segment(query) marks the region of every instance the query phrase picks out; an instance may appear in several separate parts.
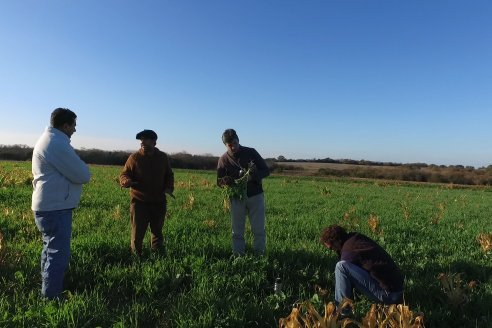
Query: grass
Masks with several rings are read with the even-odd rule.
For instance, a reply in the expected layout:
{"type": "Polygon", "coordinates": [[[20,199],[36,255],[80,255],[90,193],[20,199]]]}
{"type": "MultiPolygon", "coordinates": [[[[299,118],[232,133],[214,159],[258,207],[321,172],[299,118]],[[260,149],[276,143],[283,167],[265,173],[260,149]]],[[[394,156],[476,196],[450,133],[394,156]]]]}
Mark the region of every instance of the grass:
{"type": "MultiPolygon", "coordinates": [[[[492,321],[492,254],[479,243],[479,235],[488,236],[492,231],[492,187],[460,187],[434,184],[409,184],[385,181],[272,176],[264,180],[267,217],[267,256],[254,257],[250,248],[244,258],[231,257],[231,238],[229,213],[224,207],[221,190],[215,186],[215,172],[176,170],[176,200],[170,199],[164,230],[166,254],[154,255],[147,250],[141,260],[131,257],[129,249],[130,228],[128,190],[121,190],[116,181],[121,167],[91,166],[93,176],[90,183],[85,186],[80,206],[74,213],[71,262],[65,278],[66,300],[61,302],[45,302],[39,296],[40,283],[39,264],[41,241],[30,208],[31,191],[30,162],[0,162],[0,233],[4,236],[0,251],[0,326],[17,327],[277,327],[279,319],[288,316],[294,303],[305,300],[318,300],[319,311],[323,303],[333,300],[335,255],[319,245],[319,233],[324,226],[334,223],[362,232],[379,242],[397,261],[406,275],[405,300],[412,310],[423,313],[426,327],[485,327],[492,321]],[[438,278],[441,273],[450,275],[459,273],[464,282],[477,281],[478,285],[467,297],[466,302],[456,306],[449,301],[438,278]],[[274,295],[273,286],[277,276],[283,280],[283,294],[274,295]]],[[[371,304],[361,298],[356,300],[356,316],[361,319],[371,304]]],[[[247,229],[247,238],[251,246],[251,233],[247,229]]]]}

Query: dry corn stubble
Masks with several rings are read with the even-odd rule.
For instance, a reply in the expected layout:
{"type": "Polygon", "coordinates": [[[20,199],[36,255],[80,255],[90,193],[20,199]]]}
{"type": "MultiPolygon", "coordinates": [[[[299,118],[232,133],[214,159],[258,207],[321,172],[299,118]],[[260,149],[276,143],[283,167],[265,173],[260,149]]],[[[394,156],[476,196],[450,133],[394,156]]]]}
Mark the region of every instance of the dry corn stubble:
{"type": "Polygon", "coordinates": [[[360,322],[350,318],[340,318],[340,311],[345,307],[349,306],[353,308],[354,304],[349,300],[344,300],[338,310],[332,302],[326,303],[324,309],[325,311],[323,317],[319,314],[311,303],[307,301],[300,304],[292,309],[291,313],[288,317],[279,319],[279,328],[309,328],[313,327],[334,328],[343,327],[376,328],[424,328],[424,317],[422,313],[415,313],[410,310],[409,306],[402,304],[383,305],[379,304],[372,304],[368,312],[360,322]]]}
{"type": "Polygon", "coordinates": [[[477,236],[477,240],[481,247],[484,252],[488,252],[492,250],[492,233],[486,234],[488,233],[482,233],[477,236]]]}
{"type": "Polygon", "coordinates": [[[473,280],[466,284],[462,281],[461,273],[449,273],[451,274],[440,273],[437,278],[440,281],[443,291],[452,307],[459,308],[466,304],[470,300],[470,296],[472,292],[477,286],[477,282],[473,280]]]}
{"type": "Polygon", "coordinates": [[[349,324],[353,323],[353,320],[345,318],[340,318],[340,311],[346,307],[353,307],[353,303],[351,300],[345,299],[338,308],[331,302],[324,305],[324,314],[322,315],[317,311],[311,302],[307,301],[298,304],[294,306],[289,316],[285,318],[281,318],[279,321],[279,328],[303,328],[320,327],[327,328],[348,327],[349,324]]]}

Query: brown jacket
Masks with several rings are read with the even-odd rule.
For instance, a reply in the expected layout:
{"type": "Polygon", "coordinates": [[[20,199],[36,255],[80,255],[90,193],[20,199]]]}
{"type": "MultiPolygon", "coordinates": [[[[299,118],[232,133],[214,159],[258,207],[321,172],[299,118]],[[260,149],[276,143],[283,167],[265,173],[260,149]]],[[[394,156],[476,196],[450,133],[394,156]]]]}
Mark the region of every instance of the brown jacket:
{"type": "Polygon", "coordinates": [[[174,175],[167,154],[156,148],[153,154],[144,154],[142,149],[131,155],[126,162],[123,170],[120,175],[120,183],[129,179],[136,183],[131,188],[130,194],[133,201],[137,201],[157,203],[166,201],[165,191],[173,193],[174,187],[174,175]]]}

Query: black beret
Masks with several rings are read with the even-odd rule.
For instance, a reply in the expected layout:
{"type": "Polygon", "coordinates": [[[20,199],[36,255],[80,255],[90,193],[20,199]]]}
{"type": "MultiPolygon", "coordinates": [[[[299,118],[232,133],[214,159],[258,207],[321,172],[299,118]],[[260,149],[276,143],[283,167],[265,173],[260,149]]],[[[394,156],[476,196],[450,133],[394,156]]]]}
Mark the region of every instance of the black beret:
{"type": "Polygon", "coordinates": [[[157,139],[157,134],[152,130],[148,130],[146,129],[142,131],[138,133],[137,132],[136,139],[140,140],[145,138],[146,139],[158,140],[157,139]]]}

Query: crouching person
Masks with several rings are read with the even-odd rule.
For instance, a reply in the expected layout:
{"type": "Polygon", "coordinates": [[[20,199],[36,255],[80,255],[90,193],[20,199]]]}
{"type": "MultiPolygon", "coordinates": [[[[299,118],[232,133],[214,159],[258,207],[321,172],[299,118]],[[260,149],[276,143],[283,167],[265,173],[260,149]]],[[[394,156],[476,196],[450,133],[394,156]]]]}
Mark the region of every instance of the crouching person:
{"type": "MultiPolygon", "coordinates": [[[[336,252],[339,256],[339,260],[335,267],[335,301],[337,305],[345,298],[353,300],[353,289],[357,290],[374,302],[386,304],[395,304],[402,303],[404,278],[402,273],[390,255],[379,245],[373,240],[362,234],[354,232],[347,233],[345,229],[337,225],[331,225],[323,230],[320,240],[324,246],[336,252]]],[[[350,308],[342,309],[342,315],[350,315],[352,310],[350,308]]]]}

